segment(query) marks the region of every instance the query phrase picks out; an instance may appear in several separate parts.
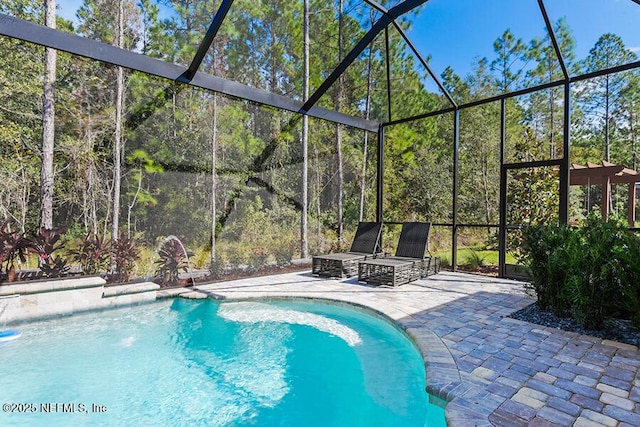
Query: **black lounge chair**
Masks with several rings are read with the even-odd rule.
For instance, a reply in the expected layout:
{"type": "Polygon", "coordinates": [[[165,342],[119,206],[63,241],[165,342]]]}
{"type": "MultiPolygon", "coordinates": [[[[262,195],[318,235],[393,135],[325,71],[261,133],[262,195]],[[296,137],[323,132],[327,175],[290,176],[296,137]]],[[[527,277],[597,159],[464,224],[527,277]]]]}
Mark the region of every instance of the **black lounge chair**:
{"type": "Polygon", "coordinates": [[[440,269],[440,257],[425,257],[430,231],[431,223],[407,222],[403,224],[395,256],[385,256],[359,262],[358,275],[358,280],[368,284],[396,286],[414,281],[432,274],[438,273],[440,269]]]}
{"type": "Polygon", "coordinates": [[[335,253],[317,256],[314,256],[312,262],[312,273],[326,277],[345,277],[355,276],[358,272],[358,262],[374,257],[378,250],[382,224],[378,222],[360,222],[357,229],[353,242],[349,251],[345,253],[335,253]]]}

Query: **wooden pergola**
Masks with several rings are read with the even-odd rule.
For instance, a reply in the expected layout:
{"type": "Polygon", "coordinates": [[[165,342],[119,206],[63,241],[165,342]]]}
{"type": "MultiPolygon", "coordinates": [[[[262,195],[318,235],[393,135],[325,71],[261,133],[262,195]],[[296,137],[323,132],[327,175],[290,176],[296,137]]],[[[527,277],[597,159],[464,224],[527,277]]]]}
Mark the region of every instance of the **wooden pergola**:
{"type": "Polygon", "coordinates": [[[601,165],[588,162],[586,166],[576,164],[572,164],[570,168],[570,185],[602,185],[601,213],[603,218],[607,219],[610,211],[611,187],[612,184],[622,184],[626,183],[628,186],[628,219],[630,227],[634,227],[635,223],[636,201],[636,183],[640,181],[640,175],[634,170],[620,165],[616,165],[603,160],[601,165]]]}

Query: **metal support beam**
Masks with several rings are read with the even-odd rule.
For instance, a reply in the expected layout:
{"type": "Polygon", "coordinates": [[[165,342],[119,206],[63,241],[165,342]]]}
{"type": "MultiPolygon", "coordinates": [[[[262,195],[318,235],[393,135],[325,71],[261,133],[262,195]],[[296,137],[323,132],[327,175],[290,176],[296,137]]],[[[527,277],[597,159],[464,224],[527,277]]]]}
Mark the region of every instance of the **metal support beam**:
{"type": "Polygon", "coordinates": [[[506,157],[506,101],[504,98],[501,102],[500,137],[500,168],[501,172],[500,177],[500,185],[499,192],[500,196],[499,205],[499,236],[498,240],[499,246],[499,277],[504,277],[506,274],[506,243],[507,201],[507,188],[505,163],[506,157]]]}
{"type": "Polygon", "coordinates": [[[380,126],[378,131],[377,152],[377,170],[376,193],[376,222],[383,222],[384,219],[383,204],[384,165],[384,127],[380,126]]]}
{"type": "Polygon", "coordinates": [[[555,51],[555,53],[559,62],[565,79],[569,78],[568,72],[566,68],[562,53],[559,47],[554,31],[544,4],[543,0],[538,0],[539,7],[544,19],[547,30],[548,33],[555,51]]]}
{"type": "MultiPolygon", "coordinates": [[[[543,90],[565,85],[567,82],[565,79],[547,83],[533,87],[523,89],[509,93],[498,95],[488,98],[470,102],[465,104],[459,105],[458,109],[464,109],[473,107],[520,96],[543,90]]],[[[640,61],[636,61],[631,63],[609,68],[586,74],[569,78],[568,83],[573,83],[609,74],[627,71],[634,69],[640,68],[640,61]]],[[[423,118],[451,112],[452,108],[447,108],[442,110],[431,112],[384,123],[385,126],[390,125],[409,122],[423,118]]]]}
{"type": "Polygon", "coordinates": [[[182,82],[188,82],[192,80],[198,70],[216,35],[233,3],[233,0],[223,0],[209,27],[205,36],[201,42],[195,55],[189,67],[182,77],[185,80],[182,82]]]}
{"type": "Polygon", "coordinates": [[[302,107],[302,112],[307,111],[318,102],[318,101],[335,82],[378,35],[385,28],[396,18],[420,6],[429,0],[406,0],[390,9],[387,14],[384,14],[360,40],[356,45],[345,57],[342,61],[323,82],[302,107]]]}
{"type": "MultiPolygon", "coordinates": [[[[419,61],[426,69],[441,91],[449,101],[455,109],[457,105],[453,98],[441,82],[437,75],[432,70],[428,63],[413,44],[404,30],[395,19],[391,22],[400,34],[419,61]]],[[[364,1],[380,12],[384,14],[388,14],[388,10],[381,5],[371,0],[366,0],[364,1]]]]}
{"type": "MultiPolygon", "coordinates": [[[[73,54],[138,71],[174,81],[179,81],[181,76],[186,72],[187,68],[110,45],[46,27],[0,13],[0,34],[73,54]]],[[[303,102],[280,95],[201,72],[197,72],[188,85],[213,91],[230,96],[296,113],[305,113],[310,116],[377,133],[379,126],[378,122],[348,115],[319,107],[303,109],[303,102]]]]}
{"type": "Polygon", "coordinates": [[[563,138],[563,153],[562,162],[560,166],[559,201],[559,220],[561,224],[569,224],[569,204],[570,182],[570,144],[571,122],[571,85],[567,82],[564,87],[564,114],[563,125],[564,129],[563,138]]]}
{"type": "Polygon", "coordinates": [[[394,19],[393,24],[394,26],[403,38],[420,62],[425,68],[440,90],[448,100],[453,107],[457,109],[458,105],[448,91],[444,86],[437,75],[433,71],[428,63],[418,51],[406,34],[405,32],[394,19]]]}
{"type": "Polygon", "coordinates": [[[460,110],[456,109],[454,113],[454,118],[453,129],[454,133],[453,172],[453,184],[452,223],[452,270],[457,272],[457,246],[458,224],[458,188],[459,166],[459,136],[460,132],[459,125],[459,120],[460,110]]]}
{"type": "Polygon", "coordinates": [[[390,60],[390,52],[389,41],[388,28],[385,28],[385,46],[386,56],[385,54],[386,64],[387,97],[388,115],[388,121],[392,120],[392,92],[391,83],[390,60]]]}

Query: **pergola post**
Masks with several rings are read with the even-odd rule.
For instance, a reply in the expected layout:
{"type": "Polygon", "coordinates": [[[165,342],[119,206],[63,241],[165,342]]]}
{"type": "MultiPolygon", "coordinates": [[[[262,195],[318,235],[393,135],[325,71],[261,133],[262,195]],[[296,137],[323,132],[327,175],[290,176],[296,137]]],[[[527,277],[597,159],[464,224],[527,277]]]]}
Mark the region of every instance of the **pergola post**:
{"type": "Polygon", "coordinates": [[[602,191],[603,191],[601,203],[601,214],[603,219],[607,221],[609,214],[610,210],[611,190],[611,179],[609,176],[605,176],[603,182],[603,187],[602,191]]]}
{"type": "Polygon", "coordinates": [[[631,181],[628,185],[628,223],[631,228],[635,227],[636,205],[636,183],[631,181]]]}

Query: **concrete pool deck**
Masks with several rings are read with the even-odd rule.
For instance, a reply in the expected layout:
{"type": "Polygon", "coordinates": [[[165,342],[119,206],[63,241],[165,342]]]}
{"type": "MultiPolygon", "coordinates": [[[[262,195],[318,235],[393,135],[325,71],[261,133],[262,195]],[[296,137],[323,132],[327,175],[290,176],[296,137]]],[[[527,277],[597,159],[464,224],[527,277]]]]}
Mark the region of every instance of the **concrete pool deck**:
{"type": "Polygon", "coordinates": [[[424,356],[427,375],[427,391],[433,396],[447,401],[446,417],[449,426],[640,426],[640,353],[637,347],[519,321],[506,316],[532,303],[535,299],[526,295],[520,282],[460,273],[444,272],[397,288],[373,287],[358,283],[355,278],[338,280],[314,277],[309,272],[283,274],[201,285],[185,290],[160,291],[167,297],[182,291],[184,297],[209,297],[224,299],[278,298],[282,297],[319,298],[346,302],[368,307],[391,318],[413,338],[424,356]]]}

